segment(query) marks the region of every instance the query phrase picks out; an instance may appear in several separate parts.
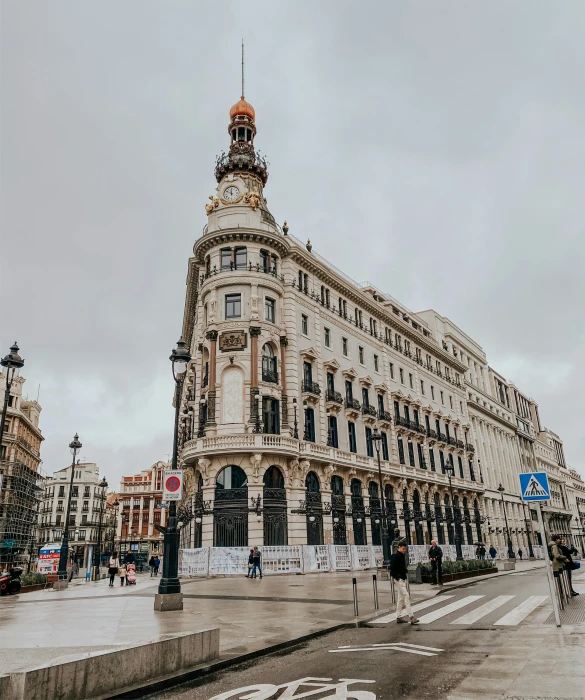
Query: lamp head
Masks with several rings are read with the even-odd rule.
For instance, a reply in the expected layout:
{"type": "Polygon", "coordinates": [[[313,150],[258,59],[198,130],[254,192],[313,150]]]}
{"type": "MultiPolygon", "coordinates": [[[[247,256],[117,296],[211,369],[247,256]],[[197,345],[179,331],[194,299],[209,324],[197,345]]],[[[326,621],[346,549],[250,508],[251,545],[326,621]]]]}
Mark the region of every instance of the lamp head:
{"type": "Polygon", "coordinates": [[[83,444],[79,441],[79,437],[77,433],[76,433],[73,440],[69,445],[70,450],[71,454],[75,455],[81,448],[83,444]]]}
{"type": "Polygon", "coordinates": [[[177,347],[173,349],[169,359],[172,361],[173,367],[173,371],[175,375],[181,375],[186,372],[188,364],[191,360],[191,356],[186,345],[182,337],[177,342],[177,347]]]}
{"type": "Polygon", "coordinates": [[[10,351],[5,357],[0,360],[0,365],[8,369],[12,369],[16,372],[18,370],[24,365],[24,361],[18,353],[19,347],[16,342],[11,346],[10,351]]]}

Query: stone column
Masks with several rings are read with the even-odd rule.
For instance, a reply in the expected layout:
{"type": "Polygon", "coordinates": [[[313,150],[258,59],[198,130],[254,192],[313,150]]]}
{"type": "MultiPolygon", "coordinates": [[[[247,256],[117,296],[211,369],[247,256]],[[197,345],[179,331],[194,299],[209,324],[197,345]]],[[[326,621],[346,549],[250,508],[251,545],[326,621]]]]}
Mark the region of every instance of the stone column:
{"type": "Polygon", "coordinates": [[[261,333],[261,327],[250,326],[250,422],[255,425],[258,414],[258,404],[255,397],[258,390],[258,339],[261,333]]]}
{"type": "Polygon", "coordinates": [[[207,426],[216,426],[216,346],[218,334],[216,330],[207,331],[206,338],[210,341],[209,348],[209,376],[207,400],[207,426]]]}
{"type": "Polygon", "coordinates": [[[281,385],[282,389],[281,398],[281,427],[286,430],[288,427],[288,402],[286,378],[286,348],[288,345],[288,340],[286,336],[280,336],[281,361],[280,363],[281,385]]]}

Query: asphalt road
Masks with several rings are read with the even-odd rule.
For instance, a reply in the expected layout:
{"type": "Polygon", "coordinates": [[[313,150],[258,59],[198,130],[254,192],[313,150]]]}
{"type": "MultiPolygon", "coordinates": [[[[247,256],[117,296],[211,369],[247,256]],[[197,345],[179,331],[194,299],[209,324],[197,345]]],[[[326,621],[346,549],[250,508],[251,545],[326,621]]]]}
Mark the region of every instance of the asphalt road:
{"type": "Polygon", "coordinates": [[[314,700],[329,698],[354,698],[358,700],[445,700],[452,690],[503,641],[501,637],[523,625],[527,625],[546,607],[550,608],[545,570],[541,569],[533,572],[520,573],[472,583],[462,588],[445,592],[416,613],[422,623],[416,626],[397,624],[394,620],[335,632],[290,649],[261,658],[152,696],[164,700],[260,700],[310,697],[314,700]]]}

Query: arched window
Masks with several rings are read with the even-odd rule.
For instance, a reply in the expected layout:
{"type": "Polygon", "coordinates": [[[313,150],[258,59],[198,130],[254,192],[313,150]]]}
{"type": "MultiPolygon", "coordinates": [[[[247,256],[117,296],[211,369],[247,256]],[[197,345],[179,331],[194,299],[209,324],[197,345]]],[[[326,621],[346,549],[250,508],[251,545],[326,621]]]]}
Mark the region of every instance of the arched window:
{"type": "Polygon", "coordinates": [[[362,482],[358,479],[351,479],[350,487],[351,493],[351,500],[353,516],[353,523],[354,541],[356,545],[363,545],[367,544],[365,517],[365,509],[362,494],[362,482]]]}
{"type": "Polygon", "coordinates": [[[247,477],[243,469],[236,465],[228,465],[221,470],[217,476],[216,480],[214,512],[214,546],[222,547],[248,546],[248,498],[247,477]]]}
{"type": "Polygon", "coordinates": [[[306,490],[310,493],[320,493],[320,483],[318,478],[316,474],[311,470],[306,477],[305,484],[306,490]]]}
{"type": "Polygon", "coordinates": [[[368,491],[370,498],[378,498],[379,496],[379,490],[377,482],[371,481],[368,486],[368,491]]]}
{"type": "Polygon", "coordinates": [[[378,484],[372,480],[368,485],[368,491],[370,499],[370,509],[371,523],[372,543],[374,546],[378,546],[382,544],[381,531],[381,504],[379,496],[379,491],[378,484]]]}
{"type": "Polygon", "coordinates": [[[263,480],[264,484],[267,488],[280,489],[285,489],[284,477],[282,473],[278,467],[274,466],[270,466],[266,471],[263,480]]]}
{"type": "Polygon", "coordinates": [[[223,468],[219,473],[216,480],[216,490],[224,490],[244,488],[247,487],[247,477],[244,471],[239,466],[231,465],[223,468]]]}
{"type": "Polygon", "coordinates": [[[346,529],[346,510],[344,492],[344,486],[343,479],[337,475],[331,477],[331,489],[332,493],[331,500],[332,504],[333,534],[334,544],[343,545],[347,544],[346,529]]]}
{"type": "Polygon", "coordinates": [[[267,343],[262,346],[262,380],[266,382],[277,383],[278,381],[277,366],[277,359],[271,345],[267,343]]]}
{"type": "Polygon", "coordinates": [[[333,495],[342,496],[344,495],[343,480],[340,476],[336,475],[331,477],[331,490],[333,495]]]}

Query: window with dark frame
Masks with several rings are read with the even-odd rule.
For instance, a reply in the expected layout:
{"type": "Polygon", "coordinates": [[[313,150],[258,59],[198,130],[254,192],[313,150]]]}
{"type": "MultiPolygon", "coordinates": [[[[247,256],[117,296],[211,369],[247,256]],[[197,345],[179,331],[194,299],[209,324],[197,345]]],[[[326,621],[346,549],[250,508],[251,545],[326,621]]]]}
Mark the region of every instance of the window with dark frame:
{"type": "Polygon", "coordinates": [[[301,331],[303,335],[308,335],[308,318],[309,317],[304,314],[302,314],[301,319],[301,331]]]}
{"type": "Polygon", "coordinates": [[[267,297],[265,299],[265,320],[268,322],[275,323],[275,300],[267,297]]]}
{"type": "Polygon", "coordinates": [[[331,346],[331,332],[329,328],[325,327],[324,330],[324,341],[325,347],[330,348],[331,346]]]}
{"type": "Polygon", "coordinates": [[[355,423],[349,421],[348,424],[349,451],[353,453],[357,453],[356,433],[355,430],[355,423]]]}
{"type": "Polygon", "coordinates": [[[241,294],[228,294],[225,298],[225,319],[240,318],[241,316],[241,294]]]}
{"type": "Polygon", "coordinates": [[[221,270],[227,270],[231,269],[232,265],[232,252],[230,247],[225,249],[221,249],[220,254],[221,270]]]}

